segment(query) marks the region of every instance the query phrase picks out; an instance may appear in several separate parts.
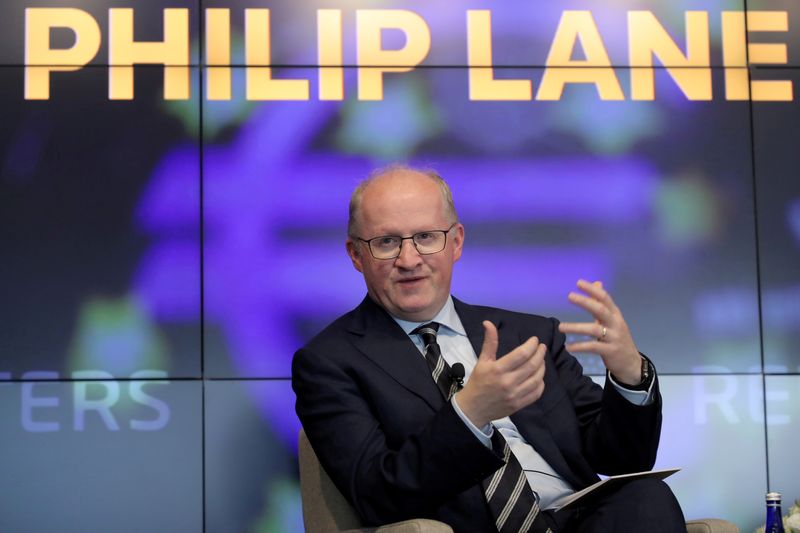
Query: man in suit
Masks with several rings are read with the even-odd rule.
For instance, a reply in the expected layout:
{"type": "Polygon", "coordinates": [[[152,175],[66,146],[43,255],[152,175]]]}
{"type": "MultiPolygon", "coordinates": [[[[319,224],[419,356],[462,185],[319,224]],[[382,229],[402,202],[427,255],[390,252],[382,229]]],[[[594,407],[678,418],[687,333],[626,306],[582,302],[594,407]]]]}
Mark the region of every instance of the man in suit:
{"type": "Polygon", "coordinates": [[[368,295],[357,308],[339,318],[294,355],[292,384],[297,396],[297,413],[326,471],[368,524],[376,525],[416,517],[434,518],[450,524],[456,531],[685,531],[682,513],[669,488],[661,481],[638,480],[583,507],[560,512],[550,510],[562,498],[599,480],[596,474],[617,474],[650,469],[655,461],[661,426],[661,400],[652,363],[637,351],[622,314],[601,284],[582,281],[568,299],[593,315],[594,322],[558,324],[557,320],[462,303],[449,294],[454,263],[461,257],[465,237],[447,184],[435,173],[397,166],[379,171],[360,185],[352,195],[346,248],[355,268],[364,275],[368,295]],[[567,350],[599,353],[609,373],[604,389],[594,384],[567,350]],[[593,339],[565,346],[565,333],[585,335],[593,339]],[[455,386],[461,364],[466,372],[463,389],[455,386]],[[508,485],[507,478],[519,475],[519,483],[508,485]]]}

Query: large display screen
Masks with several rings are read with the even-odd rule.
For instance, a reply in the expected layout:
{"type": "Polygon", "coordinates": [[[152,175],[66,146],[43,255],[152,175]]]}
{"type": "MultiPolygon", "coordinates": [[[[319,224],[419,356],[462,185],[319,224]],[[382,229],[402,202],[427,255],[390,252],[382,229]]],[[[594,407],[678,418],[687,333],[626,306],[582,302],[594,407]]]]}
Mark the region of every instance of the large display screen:
{"type": "MultiPolygon", "coordinates": [[[[670,481],[688,517],[717,516],[752,531],[763,519],[763,492],[783,491],[785,503],[800,497],[800,481],[790,475],[800,393],[800,157],[795,145],[800,131],[800,7],[789,1],[744,1],[482,2],[219,0],[162,2],[10,0],[0,4],[0,355],[0,471],[0,531],[142,531],[302,531],[296,464],[297,422],[289,379],[292,354],[330,321],[358,304],[367,291],[345,253],[347,206],[352,189],[375,168],[397,162],[435,169],[450,183],[466,237],[464,255],[455,267],[453,293],[463,300],[577,321],[588,318],[566,300],[578,278],[601,279],[625,314],[639,349],[653,359],[662,381],[665,423],[658,466],[684,468],[670,481]]],[[[585,370],[599,379],[605,372],[598,356],[580,355],[585,370]]]]}

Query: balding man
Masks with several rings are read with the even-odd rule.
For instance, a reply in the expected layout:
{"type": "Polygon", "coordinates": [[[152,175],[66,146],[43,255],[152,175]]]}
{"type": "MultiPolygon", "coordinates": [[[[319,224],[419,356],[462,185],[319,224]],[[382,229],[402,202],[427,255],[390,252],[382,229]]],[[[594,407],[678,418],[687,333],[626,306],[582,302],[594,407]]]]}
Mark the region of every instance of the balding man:
{"type": "Polygon", "coordinates": [[[434,173],[396,165],[379,171],[360,184],[352,195],[346,249],[355,268],[363,274],[368,294],[358,307],[339,318],[294,355],[292,384],[297,396],[297,413],[326,471],[368,524],[376,525],[416,517],[434,518],[449,524],[457,531],[507,531],[686,532],[681,509],[668,487],[661,481],[640,480],[583,507],[557,512],[552,510],[562,498],[599,480],[598,473],[611,475],[651,469],[655,461],[661,426],[661,402],[654,365],[637,351],[622,314],[599,282],[578,281],[579,292],[570,293],[569,300],[592,314],[594,322],[560,324],[554,319],[465,304],[450,295],[453,264],[460,258],[466,237],[447,184],[434,173]],[[593,383],[569,351],[599,353],[610,375],[604,389],[593,383]],[[565,346],[565,333],[585,335],[594,339],[565,346]]]}

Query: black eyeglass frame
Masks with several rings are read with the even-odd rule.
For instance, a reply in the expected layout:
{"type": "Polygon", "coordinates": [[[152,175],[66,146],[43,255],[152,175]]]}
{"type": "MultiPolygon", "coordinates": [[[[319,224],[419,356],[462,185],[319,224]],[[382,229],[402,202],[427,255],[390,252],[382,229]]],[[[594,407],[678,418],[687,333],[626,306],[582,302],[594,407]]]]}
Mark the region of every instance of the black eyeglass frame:
{"type": "Polygon", "coordinates": [[[370,239],[364,239],[360,237],[355,237],[361,242],[366,243],[372,257],[377,260],[390,260],[398,258],[402,251],[403,242],[406,240],[411,240],[417,252],[421,255],[431,255],[439,253],[445,249],[447,245],[447,235],[459,222],[454,222],[448,229],[427,230],[418,232],[408,237],[404,237],[395,235],[383,235],[374,237],[370,239]],[[390,257],[376,257],[373,251],[371,242],[380,239],[386,238],[388,237],[399,238],[400,242],[397,251],[397,255],[390,257]],[[435,252],[424,252],[420,251],[417,243],[414,239],[416,236],[424,234],[430,234],[433,233],[442,233],[444,236],[444,242],[442,248],[435,252]]]}

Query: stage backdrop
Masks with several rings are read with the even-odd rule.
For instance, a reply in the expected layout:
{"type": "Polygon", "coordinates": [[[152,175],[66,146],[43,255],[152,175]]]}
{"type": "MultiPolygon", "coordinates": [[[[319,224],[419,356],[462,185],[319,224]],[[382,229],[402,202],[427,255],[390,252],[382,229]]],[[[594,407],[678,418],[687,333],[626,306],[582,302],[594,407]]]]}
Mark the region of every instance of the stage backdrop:
{"type": "MultiPolygon", "coordinates": [[[[657,467],[683,467],[670,481],[688,517],[721,516],[750,531],[763,521],[765,490],[783,491],[785,506],[800,495],[796,445],[800,415],[800,95],[800,6],[788,0],[556,2],[492,1],[86,0],[5,0],[0,8],[0,473],[0,531],[301,532],[302,526],[296,459],[297,421],[289,378],[292,353],[324,325],[362,300],[366,289],[344,252],[348,196],[357,182],[375,167],[398,161],[434,168],[450,182],[466,235],[465,254],[455,268],[454,294],[467,301],[575,320],[587,318],[565,299],[578,278],[602,279],[625,313],[638,345],[658,366],[664,398],[664,425],[657,467]]],[[[603,379],[598,357],[581,356],[586,371],[603,379]]]]}

